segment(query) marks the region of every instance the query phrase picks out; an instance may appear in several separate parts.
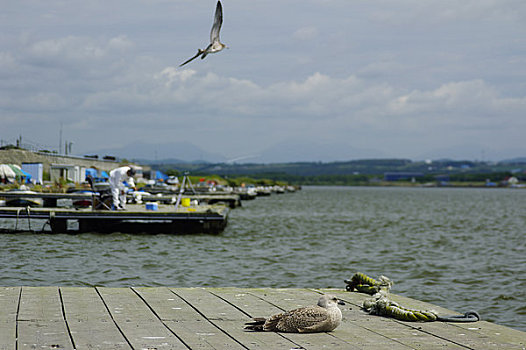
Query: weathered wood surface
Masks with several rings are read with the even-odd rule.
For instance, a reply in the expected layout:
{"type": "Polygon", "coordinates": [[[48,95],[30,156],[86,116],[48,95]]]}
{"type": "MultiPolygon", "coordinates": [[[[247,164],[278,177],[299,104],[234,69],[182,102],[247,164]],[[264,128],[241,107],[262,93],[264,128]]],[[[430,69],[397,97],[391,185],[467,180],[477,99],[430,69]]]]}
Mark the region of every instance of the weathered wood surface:
{"type": "MultiPolygon", "coordinates": [[[[369,315],[361,310],[362,301],[370,296],[338,290],[229,288],[160,288],[22,287],[0,287],[0,350],[35,349],[285,349],[435,349],[526,349],[526,333],[483,321],[472,323],[452,323],[436,322],[424,323],[404,322],[382,317],[369,315]],[[302,306],[314,304],[323,291],[335,294],[347,303],[342,309],[344,320],[334,332],[311,334],[293,334],[244,331],[243,324],[252,317],[261,317],[302,306]]],[[[432,309],[443,315],[455,312],[433,305],[392,294],[393,299],[407,307],[421,309],[432,309]]]]}

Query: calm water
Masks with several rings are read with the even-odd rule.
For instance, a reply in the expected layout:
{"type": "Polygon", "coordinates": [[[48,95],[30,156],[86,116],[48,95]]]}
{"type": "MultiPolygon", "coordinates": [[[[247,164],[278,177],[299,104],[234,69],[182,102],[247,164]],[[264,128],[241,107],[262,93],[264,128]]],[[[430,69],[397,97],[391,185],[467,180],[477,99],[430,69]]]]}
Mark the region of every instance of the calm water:
{"type": "Polygon", "coordinates": [[[77,286],[93,285],[118,287],[133,286],[154,286],[331,287],[345,288],[344,280],[359,271],[374,277],[384,274],[396,282],[392,292],[434,303],[458,311],[476,310],[487,320],[526,331],[526,191],[498,189],[447,189],[308,187],[294,194],[276,195],[243,202],[243,207],[231,211],[228,228],[219,236],[203,235],[172,236],[168,235],[93,234],[71,235],[8,234],[0,235],[0,286],[42,286],[46,285],[77,286]]]}

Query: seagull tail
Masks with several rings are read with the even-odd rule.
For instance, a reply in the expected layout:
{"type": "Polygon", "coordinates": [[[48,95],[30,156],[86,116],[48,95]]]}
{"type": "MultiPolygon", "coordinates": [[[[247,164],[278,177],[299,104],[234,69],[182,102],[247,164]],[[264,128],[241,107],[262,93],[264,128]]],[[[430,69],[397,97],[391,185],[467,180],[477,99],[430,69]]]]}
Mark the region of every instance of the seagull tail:
{"type": "Polygon", "coordinates": [[[206,51],[199,49],[198,50],[198,51],[196,55],[179,65],[179,67],[181,67],[192,61],[201,55],[206,51]]]}
{"type": "Polygon", "coordinates": [[[266,321],[266,319],[264,318],[253,318],[253,321],[245,323],[244,329],[255,331],[263,331],[264,329],[264,325],[266,321]]]}

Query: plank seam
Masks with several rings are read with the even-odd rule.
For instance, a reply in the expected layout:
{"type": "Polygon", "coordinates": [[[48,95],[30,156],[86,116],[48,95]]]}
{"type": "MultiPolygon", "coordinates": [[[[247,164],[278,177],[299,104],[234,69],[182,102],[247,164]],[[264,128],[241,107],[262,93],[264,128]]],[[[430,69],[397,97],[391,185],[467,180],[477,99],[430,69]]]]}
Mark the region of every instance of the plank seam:
{"type": "MultiPolygon", "coordinates": [[[[207,317],[199,310],[193,305],[184,298],[171,289],[170,288],[170,292],[177,296],[187,304],[199,314],[206,320],[215,327],[227,336],[244,348],[248,350],[249,348],[236,339],[230,334],[226,331],[224,330],[207,317]]],[[[207,290],[208,293],[215,295],[216,294],[211,293],[207,290]]]]}
{"type": "Polygon", "coordinates": [[[416,327],[411,325],[405,324],[399,321],[395,320],[396,322],[401,324],[407,327],[420,332],[425,333],[432,336],[446,341],[465,348],[471,350],[477,350],[467,345],[459,343],[455,341],[436,334],[434,334],[421,328],[422,327],[416,327]]]}
{"type": "Polygon", "coordinates": [[[100,292],[96,286],[94,289],[96,289],[95,290],[101,300],[101,301],[108,312],[109,315],[115,325],[131,349],[134,349],[132,345],[122,330],[117,323],[112,314],[107,304],[103,298],[100,292]]]}
{"type": "Polygon", "coordinates": [[[136,294],[157,318],[169,332],[173,334],[180,342],[189,349],[191,350],[191,347],[169,327],[166,324],[153,308],[152,308],[139,292],[133,287],[129,288],[136,294]]]}
{"type": "Polygon", "coordinates": [[[20,289],[18,299],[16,315],[15,335],[15,350],[18,350],[18,346],[19,330],[18,328],[19,324],[19,316],[20,312],[21,302],[22,291],[23,287],[20,287],[20,289]]]}
{"type": "Polygon", "coordinates": [[[74,342],[73,336],[70,329],[66,316],[64,302],[63,300],[61,288],[59,286],[58,290],[61,307],[62,314],[69,337],[73,347],[73,349],[76,349],[75,340],[74,342]]]}
{"type": "Polygon", "coordinates": [[[258,295],[253,293],[249,291],[248,294],[249,294],[269,304],[279,309],[283,312],[287,311],[283,308],[275,304],[270,301],[266,300],[258,295]]]}
{"type": "Polygon", "coordinates": [[[250,318],[254,317],[253,316],[246,312],[242,309],[237,306],[219,295],[214,293],[215,292],[209,291],[207,291],[211,294],[222,300],[244,314],[250,318]]]}

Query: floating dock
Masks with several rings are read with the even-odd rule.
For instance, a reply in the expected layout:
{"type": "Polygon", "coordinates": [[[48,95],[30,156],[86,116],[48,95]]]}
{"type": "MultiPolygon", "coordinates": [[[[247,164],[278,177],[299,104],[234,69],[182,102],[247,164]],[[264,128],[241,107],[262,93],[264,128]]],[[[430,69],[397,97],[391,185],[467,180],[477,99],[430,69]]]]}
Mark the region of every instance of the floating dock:
{"type": "MultiPolygon", "coordinates": [[[[241,200],[239,195],[231,194],[219,194],[215,195],[209,194],[183,194],[181,198],[188,198],[192,201],[196,200],[200,203],[205,203],[210,205],[215,204],[224,204],[228,206],[233,209],[241,206],[241,200]]],[[[141,196],[141,201],[156,201],[168,204],[175,203],[178,195],[177,194],[169,195],[163,194],[165,195],[145,195],[141,196]]],[[[129,196],[130,201],[134,197],[129,196]]]]}
{"type": "MultiPolygon", "coordinates": [[[[31,193],[9,192],[0,192],[0,198],[9,199],[43,199],[43,207],[58,207],[58,200],[64,200],[77,201],[82,200],[91,201],[94,196],[90,193],[31,193]]],[[[184,194],[181,198],[188,198],[191,200],[196,200],[200,203],[211,204],[223,203],[227,205],[231,208],[235,208],[241,206],[241,200],[239,195],[235,194],[213,194],[212,192],[208,194],[184,194]]],[[[169,194],[157,195],[145,194],[140,197],[143,202],[148,201],[158,202],[168,204],[175,203],[178,194],[169,194]]],[[[127,195],[128,199],[131,203],[135,198],[131,195],[127,195]]]]}
{"type": "MultiPolygon", "coordinates": [[[[437,322],[421,323],[397,321],[393,319],[370,315],[360,309],[363,301],[368,295],[337,290],[229,288],[170,288],[166,287],[122,288],[90,287],[0,287],[0,349],[138,349],[309,349],[378,349],[392,350],[423,349],[526,349],[526,333],[483,321],[472,323],[451,323],[437,322]],[[302,306],[315,304],[320,294],[326,292],[334,294],[346,302],[342,309],[343,323],[331,333],[299,334],[245,331],[242,326],[253,317],[262,317],[302,306]]],[[[453,311],[392,294],[391,298],[411,308],[432,309],[439,313],[450,314],[453,311]]]]}
{"type": "Polygon", "coordinates": [[[16,219],[16,225],[14,230],[5,229],[1,231],[16,231],[19,223],[24,222],[35,231],[44,231],[39,227],[31,226],[31,220],[35,219],[46,220],[52,233],[76,233],[91,232],[108,233],[115,232],[138,233],[161,233],[176,234],[199,233],[221,233],[227,225],[229,208],[222,205],[201,205],[193,207],[186,207],[180,206],[176,211],[174,205],[158,205],[158,210],[146,210],[145,204],[127,204],[127,210],[119,211],[83,209],[59,208],[0,207],[0,219],[16,219]]]}

